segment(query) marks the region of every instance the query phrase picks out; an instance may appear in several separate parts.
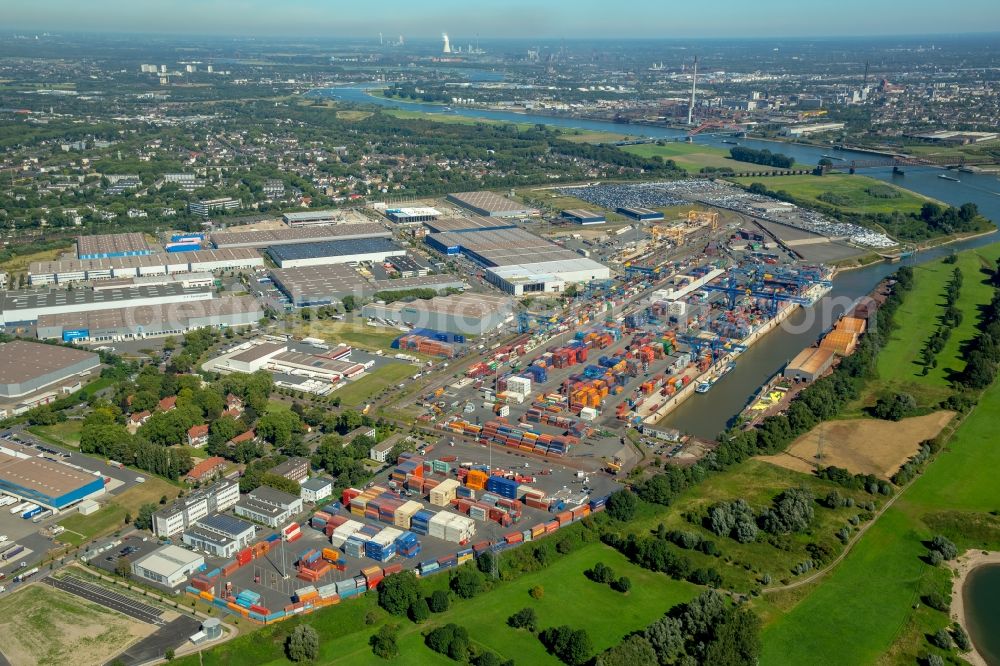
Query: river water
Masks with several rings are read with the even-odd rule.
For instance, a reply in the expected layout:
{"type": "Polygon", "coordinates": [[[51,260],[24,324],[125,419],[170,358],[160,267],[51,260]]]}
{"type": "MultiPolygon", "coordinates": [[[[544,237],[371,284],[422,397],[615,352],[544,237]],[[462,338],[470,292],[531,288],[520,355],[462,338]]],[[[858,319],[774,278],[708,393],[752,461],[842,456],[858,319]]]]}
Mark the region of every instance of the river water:
{"type": "Polygon", "coordinates": [[[966,621],[972,639],[977,649],[991,666],[1000,666],[1000,565],[985,565],[973,569],[966,579],[963,590],[966,621]]]}
{"type": "MultiPolygon", "coordinates": [[[[866,268],[842,273],[835,278],[831,293],[812,308],[798,311],[739,358],[736,369],[715,384],[709,393],[694,395],[669,415],[664,424],[701,437],[714,438],[726,428],[731,419],[745,407],[761,385],[778,371],[802,349],[811,344],[830,327],[852,301],[869,293],[882,278],[894,271],[896,267],[888,264],[876,264],[866,268]]],[[[349,102],[518,123],[537,123],[553,126],[637,135],[654,138],[676,139],[685,135],[683,130],[510,112],[457,108],[447,113],[438,105],[407,102],[368,95],[365,87],[345,87],[314,92],[349,102]]],[[[893,176],[891,168],[863,169],[863,174],[887,181],[955,206],[968,202],[976,203],[982,214],[994,221],[1000,221],[1000,179],[996,175],[956,173],[961,182],[946,181],[937,177],[943,171],[930,167],[906,167],[904,176],[893,176]]],[[[877,157],[865,152],[826,149],[801,145],[740,138],[740,145],[788,154],[801,164],[816,164],[825,154],[841,156],[847,160],[868,160],[877,157]]],[[[989,235],[921,252],[906,261],[911,264],[922,264],[959,250],[983,246],[1000,240],[1000,231],[989,235]]],[[[696,136],[696,143],[726,148],[722,136],[696,136]]]]}

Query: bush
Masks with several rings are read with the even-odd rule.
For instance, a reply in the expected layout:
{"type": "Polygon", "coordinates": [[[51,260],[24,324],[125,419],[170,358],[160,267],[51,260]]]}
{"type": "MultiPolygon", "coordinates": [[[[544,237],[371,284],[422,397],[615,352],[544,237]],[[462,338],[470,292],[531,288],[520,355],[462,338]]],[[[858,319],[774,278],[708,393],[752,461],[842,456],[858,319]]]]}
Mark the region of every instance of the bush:
{"type": "Polygon", "coordinates": [[[425,636],[425,644],[431,649],[441,654],[445,654],[457,661],[467,661],[469,649],[469,636],[465,628],[450,623],[442,627],[435,628],[425,636]]]}
{"type": "Polygon", "coordinates": [[[315,660],[319,654],[319,636],[315,629],[309,625],[302,624],[295,627],[286,640],[286,653],[289,660],[294,662],[309,661],[315,660]]]}
{"type": "Polygon", "coordinates": [[[940,552],[936,550],[930,550],[928,556],[928,561],[932,566],[936,567],[940,565],[944,560],[944,559],[940,552]]]}
{"type": "Polygon", "coordinates": [[[946,629],[940,629],[929,637],[929,642],[933,645],[944,650],[951,650],[953,645],[952,643],[951,636],[946,629]]]}
{"type": "Polygon", "coordinates": [[[411,621],[418,623],[425,621],[430,617],[430,608],[425,598],[418,598],[409,608],[407,614],[411,621]]]}
{"type": "Polygon", "coordinates": [[[398,574],[386,577],[380,581],[377,588],[379,605],[389,613],[400,616],[406,615],[409,609],[417,600],[421,598],[419,584],[415,575],[412,571],[405,571],[398,574]]]}
{"type": "Polygon", "coordinates": [[[932,592],[923,596],[922,599],[925,604],[931,608],[943,612],[948,612],[950,607],[950,600],[940,593],[932,592]]]}
{"type": "Polygon", "coordinates": [[[551,627],[540,632],[539,639],[549,652],[570,666],[580,666],[589,660],[593,651],[593,647],[589,636],[585,630],[573,630],[570,626],[563,625],[559,627],[551,627]]]}
{"type": "Polygon", "coordinates": [[[614,590],[623,593],[627,593],[631,588],[631,582],[629,578],[624,576],[610,582],[610,587],[614,590]]]}
{"type": "Polygon", "coordinates": [[[533,598],[537,600],[542,598],[544,594],[544,589],[541,585],[537,585],[532,587],[529,591],[529,595],[533,598]]]}
{"type": "Polygon", "coordinates": [[[526,629],[531,632],[536,631],[538,619],[536,611],[532,608],[526,607],[510,616],[507,621],[508,626],[517,629],[526,629]]]}
{"type": "Polygon", "coordinates": [[[969,652],[973,647],[968,635],[959,624],[955,623],[951,629],[952,638],[956,646],[962,653],[969,652]]]}
{"type": "Polygon", "coordinates": [[[606,513],[612,518],[624,522],[631,520],[634,516],[637,508],[638,502],[637,497],[630,491],[625,489],[611,494],[606,503],[606,513]]]}
{"type": "Polygon", "coordinates": [[[451,589],[460,597],[464,599],[470,599],[482,592],[485,586],[482,575],[478,570],[468,566],[463,566],[456,571],[452,576],[450,582],[451,589]]]}
{"type": "Polygon", "coordinates": [[[381,628],[378,632],[370,637],[369,644],[372,648],[372,653],[383,659],[388,660],[398,656],[399,652],[398,646],[396,638],[398,627],[395,625],[387,624],[381,628]]]}
{"type": "Polygon", "coordinates": [[[597,562],[593,568],[584,571],[584,575],[592,581],[603,584],[610,584],[615,578],[615,574],[613,570],[601,562],[597,562]]]}
{"type": "Polygon", "coordinates": [[[944,560],[954,560],[958,555],[958,550],[954,543],[942,535],[936,535],[931,541],[930,546],[930,550],[939,552],[944,560]]]}
{"type": "Polygon", "coordinates": [[[449,593],[445,590],[435,590],[432,594],[429,600],[429,610],[434,613],[439,613],[447,611],[450,605],[449,593]]]}

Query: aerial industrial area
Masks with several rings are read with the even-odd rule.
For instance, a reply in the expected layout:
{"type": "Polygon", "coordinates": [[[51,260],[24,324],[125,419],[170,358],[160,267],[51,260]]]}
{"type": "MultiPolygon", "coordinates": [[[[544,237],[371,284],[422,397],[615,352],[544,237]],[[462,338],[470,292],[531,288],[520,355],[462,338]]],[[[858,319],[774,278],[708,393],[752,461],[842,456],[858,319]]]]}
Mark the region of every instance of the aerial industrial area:
{"type": "Polygon", "coordinates": [[[193,37],[119,38],[18,31],[0,37],[0,507],[0,663],[372,663],[571,664],[1000,664],[994,591],[1000,546],[990,433],[997,408],[1000,248],[996,234],[1000,139],[992,37],[810,42],[592,42],[461,38],[209,42],[193,37]]]}

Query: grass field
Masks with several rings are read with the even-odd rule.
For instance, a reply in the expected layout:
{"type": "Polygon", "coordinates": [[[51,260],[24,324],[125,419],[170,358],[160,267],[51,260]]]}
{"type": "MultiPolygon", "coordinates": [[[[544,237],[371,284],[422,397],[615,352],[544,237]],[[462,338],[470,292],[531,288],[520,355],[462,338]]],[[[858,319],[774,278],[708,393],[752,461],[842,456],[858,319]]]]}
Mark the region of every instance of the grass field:
{"type": "Polygon", "coordinates": [[[99,605],[43,584],[33,584],[0,598],[0,632],[3,654],[15,666],[31,664],[42,666],[60,666],[69,663],[79,666],[97,666],[108,661],[136,640],[151,634],[155,627],[134,620],[99,605]]]}
{"type": "MultiPolygon", "coordinates": [[[[597,652],[618,642],[627,633],[642,628],[671,608],[696,596],[698,587],[635,567],[616,551],[602,544],[595,543],[581,547],[544,570],[498,586],[489,592],[467,601],[453,600],[451,608],[420,626],[400,617],[391,619],[400,624],[399,643],[401,654],[391,663],[410,665],[455,663],[429,650],[423,643],[422,633],[431,627],[453,622],[467,628],[473,641],[521,664],[559,664],[558,660],[547,654],[535,635],[506,627],[506,618],[523,607],[533,607],[538,614],[541,627],[564,624],[587,630],[597,652]],[[632,581],[632,591],[624,595],[586,579],[582,573],[600,560],[632,581]],[[543,585],[545,592],[541,600],[533,600],[527,590],[536,585],[543,585]]],[[[374,593],[360,600],[352,600],[303,619],[318,630],[322,639],[319,663],[366,664],[376,662],[366,641],[386,621],[384,613],[376,608],[374,593]],[[369,610],[375,612],[380,619],[367,627],[362,619],[369,610]]],[[[279,641],[275,641],[269,628],[220,646],[204,655],[203,666],[286,663],[280,655],[279,641]]],[[[447,575],[438,575],[426,580],[431,587],[441,588],[447,584],[447,575]]],[[[196,658],[179,661],[186,666],[198,663],[196,658]]]]}
{"type": "Polygon", "coordinates": [[[41,438],[52,443],[78,448],[80,443],[80,434],[83,424],[83,420],[68,420],[48,426],[32,426],[28,427],[29,431],[41,438]]]}
{"type": "Polygon", "coordinates": [[[632,138],[631,136],[624,134],[612,132],[602,132],[578,129],[572,129],[560,128],[560,138],[568,141],[582,143],[614,143],[632,138]]]}
{"type": "MultiPolygon", "coordinates": [[[[672,160],[681,168],[690,172],[699,172],[703,167],[730,168],[736,172],[745,171],[768,171],[781,170],[771,167],[751,164],[730,159],[728,150],[694,143],[676,142],[664,142],[664,145],[654,144],[643,144],[621,147],[625,151],[643,157],[661,156],[665,160],[672,160]]],[[[797,164],[795,168],[807,168],[797,164]]]]}
{"type": "Polygon", "coordinates": [[[145,475],[146,482],[134,485],[112,499],[96,512],[87,516],[74,512],[59,522],[67,531],[57,536],[58,541],[72,545],[80,545],[98,537],[124,527],[126,514],[130,514],[133,518],[138,515],[138,511],[141,505],[147,503],[159,504],[159,500],[165,495],[169,501],[177,497],[181,488],[163,479],[149,475],[145,475]]]}
{"type": "Polygon", "coordinates": [[[358,348],[373,351],[398,352],[391,349],[391,343],[403,333],[395,328],[390,328],[370,326],[360,322],[356,322],[325,320],[316,320],[295,325],[292,335],[304,337],[317,337],[336,344],[342,342],[358,348]]]}
{"type": "MultiPolygon", "coordinates": [[[[923,204],[930,200],[907,190],[867,176],[843,174],[829,174],[825,176],[802,175],[784,176],[778,179],[765,182],[769,189],[784,191],[799,199],[825,205],[832,205],[846,212],[865,213],[918,212],[923,204]],[[899,193],[900,197],[887,199],[872,196],[867,192],[869,188],[890,188],[899,193]],[[824,193],[831,193],[847,202],[845,205],[835,205],[817,198],[824,193]]],[[[735,179],[733,181],[748,185],[756,181],[753,177],[735,179]]]]}
{"type": "Polygon", "coordinates": [[[935,437],[953,417],[953,412],[941,411],[894,422],[872,419],[838,420],[823,422],[794,441],[784,452],[760,458],[766,461],[798,472],[811,473],[817,462],[815,455],[822,444],[822,465],[842,467],[853,473],[872,474],[887,479],[893,475],[905,461],[917,451],[921,442],[935,437]]]}
{"type": "Polygon", "coordinates": [[[351,407],[359,407],[370,401],[372,397],[388,387],[399,383],[417,373],[419,369],[409,363],[399,362],[394,362],[377,368],[356,380],[352,381],[342,388],[336,391],[333,395],[341,398],[343,405],[351,407]]]}
{"type": "Polygon", "coordinates": [[[848,411],[847,415],[859,415],[864,407],[872,405],[881,394],[892,391],[904,391],[913,395],[921,406],[933,406],[951,394],[949,380],[951,375],[964,369],[963,347],[975,335],[979,309],[992,298],[992,288],[985,283],[986,275],[981,272],[985,265],[994,265],[1000,254],[1000,245],[991,245],[977,250],[958,253],[956,264],[947,264],[942,260],[914,267],[914,288],[897,312],[895,319],[898,325],[890,340],[879,354],[877,367],[879,379],[870,383],[860,399],[848,411]],[[945,305],[943,293],[955,267],[962,269],[963,284],[957,306],[964,314],[962,323],[954,328],[944,349],[937,356],[938,365],[923,376],[920,354],[924,344],[937,327],[945,305]]]}
{"type": "Polygon", "coordinates": [[[72,242],[68,241],[66,247],[62,248],[42,251],[30,254],[15,256],[4,262],[0,263],[0,271],[15,274],[27,271],[29,264],[33,262],[46,261],[53,261],[57,259],[70,248],[72,242]]]}

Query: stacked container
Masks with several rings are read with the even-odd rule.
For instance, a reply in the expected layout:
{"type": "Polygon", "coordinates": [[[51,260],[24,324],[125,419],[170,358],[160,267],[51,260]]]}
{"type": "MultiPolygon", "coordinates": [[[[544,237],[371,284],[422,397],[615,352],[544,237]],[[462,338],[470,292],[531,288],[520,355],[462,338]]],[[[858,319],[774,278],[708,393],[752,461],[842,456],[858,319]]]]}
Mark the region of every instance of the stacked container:
{"type": "Polygon", "coordinates": [[[456,498],[456,488],[460,485],[456,479],[446,479],[430,490],[430,503],[437,506],[447,506],[450,502],[456,498]]]}

